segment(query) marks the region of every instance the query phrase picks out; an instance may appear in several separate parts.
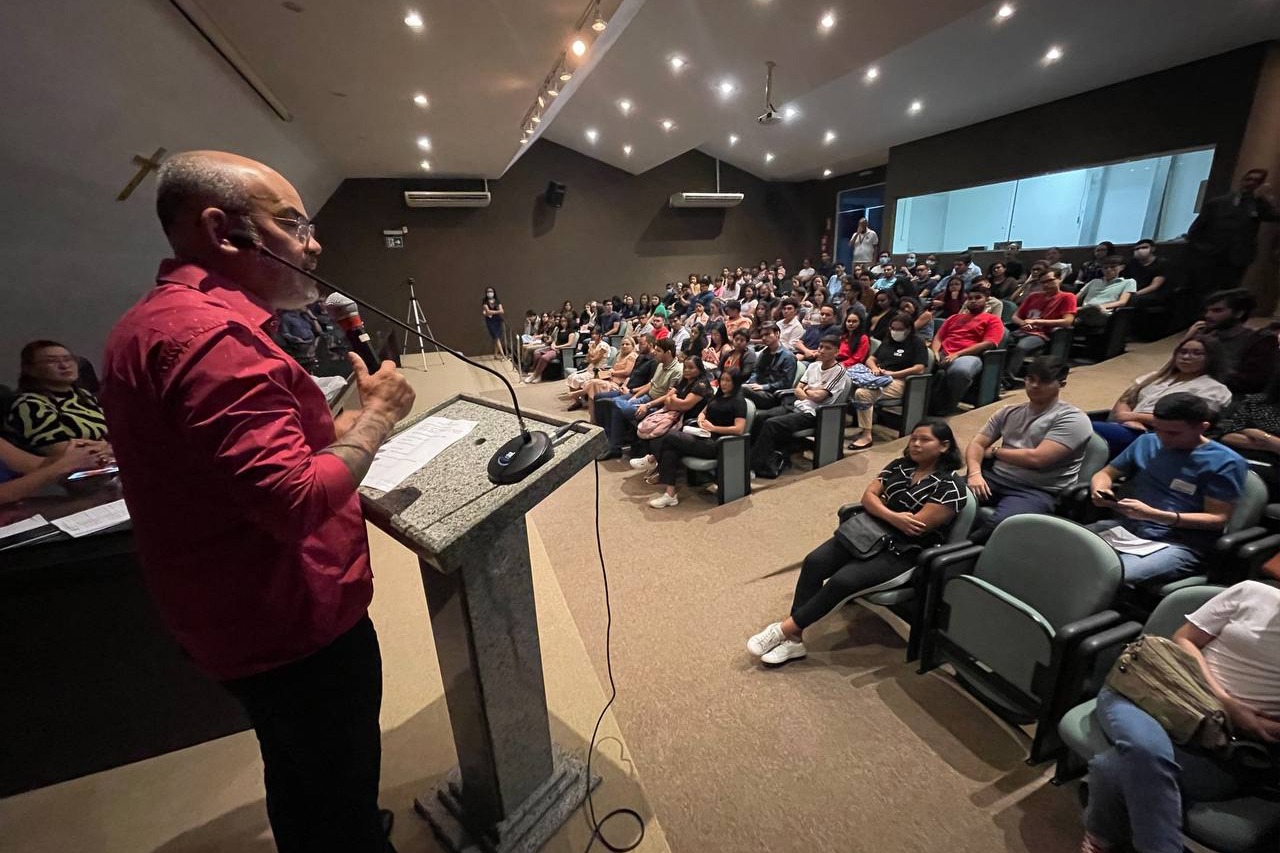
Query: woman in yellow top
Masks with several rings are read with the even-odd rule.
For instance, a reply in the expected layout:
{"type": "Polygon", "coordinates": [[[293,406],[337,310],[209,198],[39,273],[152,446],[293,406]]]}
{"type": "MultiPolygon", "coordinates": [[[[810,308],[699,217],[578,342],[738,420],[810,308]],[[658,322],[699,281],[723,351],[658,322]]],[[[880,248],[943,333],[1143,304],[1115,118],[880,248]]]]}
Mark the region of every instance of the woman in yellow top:
{"type": "Polygon", "coordinates": [[[102,408],[93,393],[77,386],[79,371],[77,360],[66,347],[54,341],[38,340],[26,345],[21,352],[20,394],[13,400],[5,419],[5,429],[41,456],[57,455],[67,448],[70,442],[77,439],[95,442],[100,450],[106,450],[107,427],[102,408]]]}

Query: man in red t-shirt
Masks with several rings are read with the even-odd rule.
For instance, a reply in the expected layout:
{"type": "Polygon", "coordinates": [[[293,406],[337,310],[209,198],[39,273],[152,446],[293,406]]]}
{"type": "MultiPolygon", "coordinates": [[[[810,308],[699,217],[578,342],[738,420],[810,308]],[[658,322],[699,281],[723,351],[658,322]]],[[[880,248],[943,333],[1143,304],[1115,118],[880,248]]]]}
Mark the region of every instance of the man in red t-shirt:
{"type": "Polygon", "coordinates": [[[965,310],[948,317],[932,340],[931,345],[936,361],[931,393],[930,414],[944,416],[951,413],[974,379],[982,370],[982,353],[999,345],[1006,333],[1000,318],[985,311],[990,290],[984,286],[975,286],[965,296],[965,310]]]}
{"type": "Polygon", "coordinates": [[[264,764],[267,811],[279,853],[387,853],[387,827],[377,805],[380,762],[381,658],[376,634],[367,614],[373,578],[358,488],[378,448],[413,405],[414,392],[389,360],[373,375],[353,356],[361,407],[333,420],[318,384],[272,341],[277,310],[301,308],[318,298],[310,279],[231,242],[230,233],[245,230],[270,251],[306,269],[314,268],[321,249],[297,191],[282,176],[261,163],[223,152],[205,151],[172,155],[159,169],[156,210],[175,257],[161,262],[156,285],[118,321],[107,343],[101,396],[119,464],[144,580],[164,622],[193,661],[241,701],[258,738],[264,764]]]}
{"type": "Polygon", "coordinates": [[[1017,386],[1016,377],[1025,359],[1045,348],[1054,329],[1061,327],[1071,327],[1074,323],[1077,311],[1077,299],[1075,294],[1063,291],[1058,271],[1051,269],[1040,275],[1040,289],[1026,296],[1012,319],[1014,345],[1010,347],[1006,358],[1005,381],[1006,386],[1017,386]]]}

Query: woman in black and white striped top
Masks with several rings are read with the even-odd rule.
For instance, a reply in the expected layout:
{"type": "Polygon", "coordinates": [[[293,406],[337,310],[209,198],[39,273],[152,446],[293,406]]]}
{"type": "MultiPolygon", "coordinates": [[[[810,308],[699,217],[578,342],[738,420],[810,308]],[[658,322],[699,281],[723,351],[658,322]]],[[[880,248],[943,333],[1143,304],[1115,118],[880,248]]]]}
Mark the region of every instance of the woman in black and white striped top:
{"type": "Polygon", "coordinates": [[[796,586],[791,613],[786,619],[771,624],[748,641],[748,650],[769,665],[778,665],[807,654],[802,638],[804,630],[848,599],[904,584],[913,570],[920,549],[942,543],[946,531],[966,500],[966,488],[953,474],[962,462],[952,430],[944,420],[931,418],[921,422],[911,434],[904,456],[889,463],[862,495],[862,510],[892,529],[892,544],[868,559],[858,559],[834,536],[806,556],[796,586]]]}

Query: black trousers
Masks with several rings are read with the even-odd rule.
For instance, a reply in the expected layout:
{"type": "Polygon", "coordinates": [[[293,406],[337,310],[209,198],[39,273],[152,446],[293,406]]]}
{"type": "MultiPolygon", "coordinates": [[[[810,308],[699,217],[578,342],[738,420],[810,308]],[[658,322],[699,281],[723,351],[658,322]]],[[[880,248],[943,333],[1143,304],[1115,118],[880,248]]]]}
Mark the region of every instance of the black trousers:
{"type": "Polygon", "coordinates": [[[381,751],[379,716],[382,693],[382,665],[376,632],[367,615],[327,647],[309,657],[257,675],[224,683],[225,687],[244,705],[259,741],[264,767],[267,811],[279,853],[382,853],[388,848],[377,809],[381,751]]]}
{"type": "Polygon", "coordinates": [[[744,388],[743,393],[746,398],[751,400],[757,408],[757,410],[773,408],[778,405],[778,398],[775,393],[768,391],[756,391],[749,388],[744,388]]]}
{"type": "Polygon", "coordinates": [[[672,431],[652,442],[652,451],[658,462],[658,482],[664,485],[676,486],[678,476],[682,466],[681,458],[685,456],[713,459],[718,457],[718,447],[716,438],[706,438],[690,434],[673,427],[672,431]]]}
{"type": "Polygon", "coordinates": [[[809,413],[774,409],[758,414],[753,425],[754,441],[751,452],[751,466],[758,473],[767,468],[771,454],[783,443],[789,441],[792,434],[815,426],[816,416],[809,413]]]}
{"type": "Polygon", "coordinates": [[[901,584],[903,577],[913,570],[914,560],[884,550],[868,560],[855,560],[847,549],[833,536],[805,557],[796,586],[790,615],[802,631],[832,611],[843,601],[855,595],[864,595],[901,584]]]}

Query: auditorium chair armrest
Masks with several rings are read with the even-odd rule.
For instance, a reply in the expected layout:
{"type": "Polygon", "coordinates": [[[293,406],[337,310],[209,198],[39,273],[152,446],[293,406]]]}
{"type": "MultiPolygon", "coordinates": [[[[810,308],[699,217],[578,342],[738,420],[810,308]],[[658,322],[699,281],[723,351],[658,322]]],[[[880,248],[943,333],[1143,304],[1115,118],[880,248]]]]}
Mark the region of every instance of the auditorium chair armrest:
{"type": "Polygon", "coordinates": [[[852,517],[857,511],[861,509],[861,502],[853,502],[841,506],[837,511],[838,521],[842,523],[852,517]]]}
{"type": "Polygon", "coordinates": [[[1100,690],[1111,667],[1119,656],[1125,645],[1137,639],[1143,633],[1143,624],[1131,620],[1114,624],[1080,638],[1075,646],[1070,665],[1073,671],[1069,676],[1078,687],[1079,692],[1084,699],[1093,696],[1100,690]]]}
{"type": "Polygon", "coordinates": [[[1058,628],[1052,640],[1049,666],[1040,679],[1039,692],[1043,701],[1038,719],[1037,733],[1032,750],[1032,760],[1037,762],[1049,758],[1062,747],[1057,735],[1057,724],[1063,715],[1086,698],[1085,689],[1091,670],[1083,665],[1078,658],[1078,647],[1083,640],[1121,623],[1121,614],[1112,610],[1095,613],[1058,628]]]}
{"type": "Polygon", "coordinates": [[[1280,550],[1280,534],[1274,534],[1252,540],[1241,546],[1236,558],[1246,567],[1246,577],[1254,579],[1261,577],[1261,567],[1280,550]]]}
{"type": "Polygon", "coordinates": [[[938,606],[942,599],[942,592],[947,582],[963,574],[971,573],[984,549],[981,545],[958,543],[958,546],[936,555],[931,555],[928,561],[927,575],[923,580],[924,595],[922,602],[921,621],[926,630],[931,629],[936,621],[938,606]]]}
{"type": "Polygon", "coordinates": [[[1108,408],[1109,409],[1099,409],[1089,410],[1085,413],[1091,422],[1104,422],[1109,420],[1112,410],[1108,408]]]}
{"type": "Polygon", "coordinates": [[[1072,648],[1079,644],[1084,638],[1110,628],[1121,622],[1121,614],[1114,610],[1104,610],[1067,624],[1056,630],[1053,642],[1066,648],[1072,648]]]}
{"type": "Polygon", "coordinates": [[[1243,545],[1266,536],[1268,532],[1266,528],[1259,526],[1253,526],[1222,535],[1215,541],[1214,550],[1219,557],[1235,554],[1243,545]]]}
{"type": "Polygon", "coordinates": [[[1280,521],[1280,503],[1270,503],[1265,506],[1263,512],[1263,517],[1275,521],[1280,521]]]}

